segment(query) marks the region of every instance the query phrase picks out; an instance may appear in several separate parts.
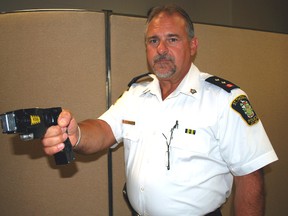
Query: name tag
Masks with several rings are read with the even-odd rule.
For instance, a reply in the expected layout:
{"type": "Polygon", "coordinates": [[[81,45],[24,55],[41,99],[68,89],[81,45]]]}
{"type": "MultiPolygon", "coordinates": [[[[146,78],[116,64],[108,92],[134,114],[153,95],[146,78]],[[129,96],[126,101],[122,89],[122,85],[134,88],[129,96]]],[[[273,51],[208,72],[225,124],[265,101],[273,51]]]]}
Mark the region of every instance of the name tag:
{"type": "Polygon", "coordinates": [[[135,121],[126,120],[122,120],[123,125],[124,124],[135,125],[135,121]]]}

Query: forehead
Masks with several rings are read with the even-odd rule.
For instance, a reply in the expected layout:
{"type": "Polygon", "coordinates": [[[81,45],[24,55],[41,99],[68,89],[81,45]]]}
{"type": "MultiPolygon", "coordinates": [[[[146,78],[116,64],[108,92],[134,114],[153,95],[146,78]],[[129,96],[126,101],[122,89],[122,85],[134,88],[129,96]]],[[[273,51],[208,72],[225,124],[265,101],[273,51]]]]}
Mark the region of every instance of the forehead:
{"type": "Polygon", "coordinates": [[[146,36],[160,35],[165,34],[176,34],[180,35],[182,34],[186,34],[186,24],[184,18],[180,15],[176,13],[170,14],[163,12],[153,18],[149,24],[148,24],[146,32],[146,36]]]}

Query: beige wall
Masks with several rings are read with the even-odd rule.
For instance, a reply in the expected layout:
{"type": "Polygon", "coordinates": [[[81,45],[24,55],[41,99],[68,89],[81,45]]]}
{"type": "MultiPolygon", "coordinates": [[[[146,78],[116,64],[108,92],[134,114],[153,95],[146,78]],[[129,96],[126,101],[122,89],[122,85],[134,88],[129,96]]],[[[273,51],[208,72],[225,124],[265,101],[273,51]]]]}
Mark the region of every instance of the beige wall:
{"type": "MultiPolygon", "coordinates": [[[[105,109],[105,58],[104,35],[104,17],[102,13],[90,12],[51,12],[4,14],[0,15],[0,90],[0,113],[20,108],[60,106],[71,109],[78,120],[99,116],[105,109]]],[[[195,26],[200,45],[196,60],[196,64],[201,70],[221,76],[236,83],[248,93],[253,105],[261,119],[280,159],[279,161],[266,168],[267,208],[267,216],[284,215],[288,210],[285,197],[288,193],[285,183],[288,179],[287,168],[287,137],[284,136],[288,117],[285,110],[288,104],[286,93],[288,78],[286,74],[287,63],[288,35],[261,32],[198,24],[195,26]]],[[[0,171],[2,175],[0,182],[0,215],[98,215],[108,216],[107,158],[104,152],[91,156],[77,156],[77,162],[65,167],[58,167],[54,165],[53,157],[45,157],[38,141],[23,143],[14,135],[0,135],[0,171]]],[[[133,17],[111,15],[111,45],[112,101],[116,100],[126,87],[131,78],[147,71],[143,41],[144,19],[133,17]]],[[[125,180],[124,175],[123,146],[113,152],[113,180],[114,216],[128,216],[128,209],[122,198],[122,187],[125,180]]],[[[224,215],[231,215],[231,205],[229,200],[223,211],[224,215]]]]}
{"type": "MultiPolygon", "coordinates": [[[[21,13],[0,15],[0,71],[1,75],[0,84],[0,113],[11,110],[34,107],[47,107],[60,106],[71,109],[79,120],[89,117],[96,117],[106,110],[105,97],[105,62],[104,33],[104,14],[84,12],[79,13],[69,12],[36,12],[34,13],[21,13]]],[[[81,157],[77,155],[77,162],[67,166],[55,166],[53,157],[46,157],[41,148],[40,141],[26,142],[21,142],[18,136],[0,135],[0,171],[1,175],[0,182],[0,215],[10,216],[19,215],[88,215],[108,215],[107,157],[100,153],[89,157],[81,157]]]]}

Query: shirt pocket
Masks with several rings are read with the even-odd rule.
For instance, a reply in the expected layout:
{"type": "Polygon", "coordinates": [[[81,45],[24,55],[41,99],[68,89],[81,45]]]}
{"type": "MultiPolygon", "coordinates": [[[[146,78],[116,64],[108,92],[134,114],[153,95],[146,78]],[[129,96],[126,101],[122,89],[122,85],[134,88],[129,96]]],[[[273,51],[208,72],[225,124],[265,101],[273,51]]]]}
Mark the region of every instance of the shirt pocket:
{"type": "Polygon", "coordinates": [[[140,138],[140,133],[138,128],[136,124],[124,122],[124,124],[122,121],[122,130],[123,142],[126,149],[127,147],[127,150],[130,150],[131,147],[133,147],[135,148],[140,138]]]}
{"type": "Polygon", "coordinates": [[[188,182],[197,184],[198,181],[203,171],[203,167],[207,160],[210,160],[210,153],[213,148],[213,136],[211,131],[208,126],[208,128],[203,128],[179,127],[177,130],[176,128],[171,142],[170,149],[170,168],[171,173],[168,174],[172,181],[180,183],[188,182]]]}
{"type": "Polygon", "coordinates": [[[213,137],[214,137],[210,127],[204,128],[179,127],[174,133],[173,137],[173,141],[171,141],[171,143],[170,147],[176,151],[180,151],[178,152],[185,151],[182,153],[186,154],[190,154],[193,152],[197,154],[209,154],[211,148],[213,137]]]}

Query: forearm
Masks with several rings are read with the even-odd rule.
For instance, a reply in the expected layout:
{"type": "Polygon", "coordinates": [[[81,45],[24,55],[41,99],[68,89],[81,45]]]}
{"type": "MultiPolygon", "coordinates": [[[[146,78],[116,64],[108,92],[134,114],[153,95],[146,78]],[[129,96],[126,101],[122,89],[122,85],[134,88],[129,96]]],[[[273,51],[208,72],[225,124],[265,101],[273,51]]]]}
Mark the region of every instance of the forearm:
{"type": "Polygon", "coordinates": [[[110,127],[107,123],[101,120],[95,120],[89,119],[84,121],[83,121],[78,124],[80,128],[81,132],[81,136],[80,141],[76,148],[74,150],[78,153],[86,154],[90,154],[95,153],[108,148],[112,145],[116,143],[114,136],[110,127]]]}
{"type": "Polygon", "coordinates": [[[235,183],[236,187],[234,205],[235,211],[235,215],[238,216],[264,216],[265,208],[265,200],[264,183],[264,179],[263,175],[262,170],[259,170],[247,175],[235,177],[235,183]]]}

